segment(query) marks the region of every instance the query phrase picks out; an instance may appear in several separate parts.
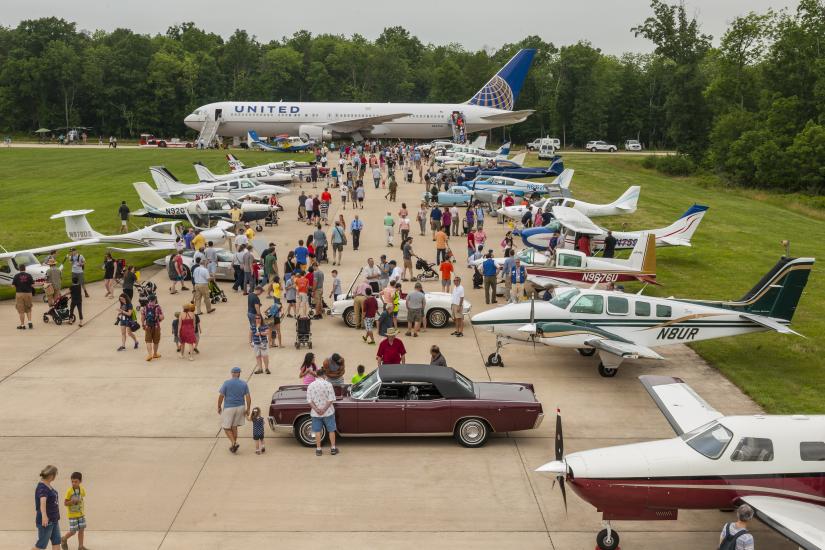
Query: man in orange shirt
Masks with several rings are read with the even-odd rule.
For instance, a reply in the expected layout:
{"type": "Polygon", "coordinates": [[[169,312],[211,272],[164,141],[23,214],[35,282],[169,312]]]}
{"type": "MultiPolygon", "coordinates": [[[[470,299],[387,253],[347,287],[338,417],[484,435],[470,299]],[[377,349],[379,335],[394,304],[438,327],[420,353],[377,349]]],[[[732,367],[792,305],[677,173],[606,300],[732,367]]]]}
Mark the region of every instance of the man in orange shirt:
{"type": "Polygon", "coordinates": [[[444,259],[439,266],[441,285],[443,292],[450,292],[451,278],[454,268],[453,264],[450,260],[449,256],[446,253],[444,259]]]}
{"type": "Polygon", "coordinates": [[[439,228],[435,234],[436,250],[436,263],[441,264],[443,260],[447,259],[447,242],[448,238],[446,233],[443,228],[439,228]]]}

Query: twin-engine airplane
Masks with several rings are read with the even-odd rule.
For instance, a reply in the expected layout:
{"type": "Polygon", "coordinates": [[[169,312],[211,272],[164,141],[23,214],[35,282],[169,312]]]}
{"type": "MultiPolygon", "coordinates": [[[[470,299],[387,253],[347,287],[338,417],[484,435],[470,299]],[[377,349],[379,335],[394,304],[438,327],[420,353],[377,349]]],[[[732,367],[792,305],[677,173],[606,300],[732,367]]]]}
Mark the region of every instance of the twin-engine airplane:
{"type": "Polygon", "coordinates": [[[533,179],[549,177],[554,177],[560,175],[564,169],[563,159],[559,156],[554,156],[547,168],[535,167],[525,167],[514,160],[500,159],[491,161],[491,166],[469,166],[462,168],[462,172],[466,180],[474,179],[480,176],[500,176],[521,179],[533,179]]]}
{"type": "Polygon", "coordinates": [[[182,183],[166,168],[162,166],[151,166],[150,173],[159,193],[162,198],[180,198],[188,200],[197,200],[215,197],[224,197],[238,200],[253,199],[258,200],[267,199],[271,196],[289,194],[290,190],[282,186],[263,184],[244,176],[237,176],[231,179],[193,184],[182,183]]]}
{"type": "Polygon", "coordinates": [[[189,220],[195,226],[208,227],[210,220],[216,219],[231,221],[231,211],[235,206],[241,210],[241,221],[253,221],[265,218],[270,213],[270,207],[266,204],[262,204],[247,202],[240,202],[229,198],[215,197],[174,204],[168,203],[153,189],[146,182],[137,182],[133,185],[139,196],[144,209],[133,211],[132,215],[156,218],[179,219],[189,220]]]}
{"type": "MultiPolygon", "coordinates": [[[[131,232],[119,234],[105,235],[94,230],[85,216],[95,211],[87,208],[86,210],[66,210],[51,216],[50,220],[63,219],[68,237],[77,245],[122,244],[135,245],[130,248],[108,247],[112,250],[119,252],[148,252],[174,250],[176,246],[176,238],[180,235],[178,226],[181,221],[172,221],[153,224],[131,232]]],[[[207,242],[212,241],[217,245],[231,238],[235,235],[227,230],[233,225],[225,221],[220,221],[213,227],[198,228],[207,242]]]]}
{"type": "MultiPolygon", "coordinates": [[[[576,208],[555,205],[552,209],[554,219],[546,226],[521,230],[520,235],[525,246],[547,251],[551,239],[556,232],[560,233],[562,238],[558,246],[562,248],[574,249],[581,235],[587,235],[590,239],[591,251],[597,251],[603,249],[608,230],[596,224],[576,208]]],[[[617,239],[615,249],[632,249],[644,233],[655,234],[657,246],[691,246],[691,239],[709,207],[694,204],[677,220],[667,227],[640,231],[614,231],[613,236],[617,239]]]]}
{"type": "Polygon", "coordinates": [[[569,484],[574,492],[601,512],[607,527],[597,535],[597,547],[602,550],[616,550],[619,544],[619,535],[612,527],[611,520],[676,520],[680,509],[726,509],[745,503],[754,509],[758,519],[805,550],[822,550],[825,545],[825,416],[779,415],[727,416],[714,409],[681,379],[662,376],[641,376],[640,380],[676,433],[676,438],[588,450],[565,455],[561,419],[557,416],[555,444],[555,460],[540,467],[535,471],[553,474],[558,482],[566,505],[565,484],[569,484]]]}
{"type": "Polygon", "coordinates": [[[263,184],[271,184],[275,185],[280,184],[292,182],[292,175],[284,170],[276,168],[264,167],[244,168],[237,170],[232,170],[230,173],[217,175],[211,172],[207,167],[197,161],[193,166],[201,183],[208,182],[218,182],[233,181],[241,177],[251,178],[263,184]]]}
{"type": "Polygon", "coordinates": [[[534,218],[537,212],[553,212],[554,207],[572,208],[587,217],[593,217],[610,216],[635,213],[640,193],[640,186],[631,186],[615,201],[605,204],[595,204],[567,197],[553,197],[542,199],[528,206],[516,205],[499,208],[498,213],[506,218],[520,221],[528,210],[534,218]]]}
{"type": "Polygon", "coordinates": [[[738,301],[714,301],[653,297],[603,290],[557,289],[555,298],[547,302],[525,302],[506,305],[477,314],[471,319],[472,325],[489,327],[497,336],[497,349],[488,358],[488,365],[502,365],[500,349],[506,339],[537,342],[550,346],[577,349],[584,357],[599,353],[599,374],[605,377],[615,376],[621,363],[627,359],[663,359],[652,347],[685,343],[771,330],[785,334],[799,334],[788,327],[795,312],[815,260],[811,258],[783,258],[749,291],[738,301]]]}

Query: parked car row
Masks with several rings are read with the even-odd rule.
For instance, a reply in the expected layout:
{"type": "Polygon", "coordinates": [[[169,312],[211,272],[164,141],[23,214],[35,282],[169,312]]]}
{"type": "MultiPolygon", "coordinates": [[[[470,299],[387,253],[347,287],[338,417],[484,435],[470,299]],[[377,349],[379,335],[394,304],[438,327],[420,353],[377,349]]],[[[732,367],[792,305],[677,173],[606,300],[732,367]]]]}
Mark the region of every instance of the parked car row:
{"type": "MultiPolygon", "coordinates": [[[[545,158],[551,158],[555,151],[562,148],[559,138],[538,138],[527,144],[528,151],[538,151],[540,159],[545,158]]],[[[615,152],[619,149],[616,145],[602,140],[595,140],[587,142],[584,149],[591,152],[615,152]]],[[[629,151],[640,151],[643,149],[641,144],[638,140],[630,139],[625,141],[624,146],[624,150],[629,151]]]]}

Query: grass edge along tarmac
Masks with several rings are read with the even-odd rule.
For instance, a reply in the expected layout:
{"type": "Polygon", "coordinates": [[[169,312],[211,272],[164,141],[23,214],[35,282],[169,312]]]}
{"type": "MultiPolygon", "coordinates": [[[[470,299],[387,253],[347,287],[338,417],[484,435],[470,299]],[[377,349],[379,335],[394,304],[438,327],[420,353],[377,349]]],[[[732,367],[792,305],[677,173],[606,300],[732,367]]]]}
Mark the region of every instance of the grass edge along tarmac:
{"type": "MultiPolygon", "coordinates": [[[[577,170],[571,188],[577,198],[593,202],[612,202],[630,185],[639,184],[642,188],[638,211],[631,215],[596,220],[607,228],[647,229],[670,224],[695,201],[711,207],[693,238],[693,247],[658,249],[658,276],[663,287],[647,287],[645,294],[716,299],[736,299],[750,289],[784,252],[779,243],[784,237],[792,240],[792,253],[797,256],[817,256],[819,235],[825,230],[825,221],[782,206],[781,196],[743,190],[728,191],[720,186],[707,184],[707,178],[672,178],[641,167],[641,157],[578,154],[566,158],[567,165],[577,170]]],[[[63,222],[49,220],[49,215],[64,209],[95,208],[89,219],[94,228],[107,234],[118,230],[117,205],[125,198],[133,210],[141,206],[130,183],[149,180],[148,166],[163,163],[185,182],[195,181],[191,163],[200,160],[218,174],[227,171],[223,151],[132,149],[75,149],[2,148],[0,154],[5,169],[0,173],[0,244],[11,250],[66,241],[63,222]]],[[[825,384],[825,288],[815,266],[792,326],[808,338],[762,333],[693,344],[694,348],[770,413],[825,413],[825,401],[821,399],[825,384]]],[[[82,250],[89,263],[89,280],[98,279],[104,247],[89,247],[82,250]]],[[[285,159],[289,155],[232,151],[249,165],[285,159]]],[[[619,376],[636,376],[632,360],[623,366],[619,376]]],[[[142,266],[159,256],[139,255],[142,266]]],[[[138,228],[149,221],[135,218],[131,225],[138,228]]],[[[628,285],[628,292],[638,290],[638,286],[628,285]]],[[[12,295],[5,289],[2,296],[12,295]]]]}

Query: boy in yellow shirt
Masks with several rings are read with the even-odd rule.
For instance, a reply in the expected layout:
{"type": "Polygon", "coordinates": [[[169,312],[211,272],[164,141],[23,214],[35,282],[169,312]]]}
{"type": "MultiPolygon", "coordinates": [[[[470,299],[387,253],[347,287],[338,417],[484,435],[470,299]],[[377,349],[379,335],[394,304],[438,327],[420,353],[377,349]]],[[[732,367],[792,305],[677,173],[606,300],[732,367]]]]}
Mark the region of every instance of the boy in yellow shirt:
{"type": "Polygon", "coordinates": [[[69,524],[69,532],[62,537],[61,542],[61,549],[68,550],[67,540],[76,534],[78,535],[79,550],[86,550],[84,544],[84,532],[86,527],[85,510],[85,499],[86,495],[85,488],[81,485],[82,479],[82,474],[78,472],[71,473],[71,481],[72,485],[67,491],[64,500],[64,504],[67,508],[67,516],[69,524]]]}

